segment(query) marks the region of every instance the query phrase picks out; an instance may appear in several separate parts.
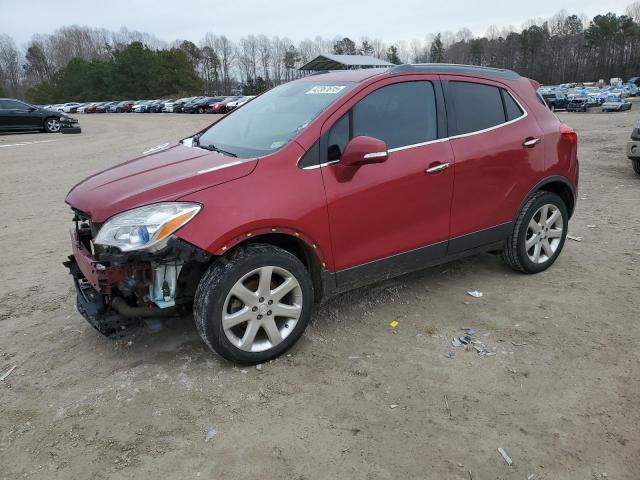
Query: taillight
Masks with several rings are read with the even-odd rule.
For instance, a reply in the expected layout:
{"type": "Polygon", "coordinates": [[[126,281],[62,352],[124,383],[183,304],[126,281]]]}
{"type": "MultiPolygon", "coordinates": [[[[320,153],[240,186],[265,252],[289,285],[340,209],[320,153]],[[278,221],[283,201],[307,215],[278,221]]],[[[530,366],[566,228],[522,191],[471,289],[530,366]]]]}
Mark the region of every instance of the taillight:
{"type": "Polygon", "coordinates": [[[570,127],[565,124],[561,124],[560,129],[561,136],[566,140],[572,145],[577,145],[577,133],[570,127]]]}

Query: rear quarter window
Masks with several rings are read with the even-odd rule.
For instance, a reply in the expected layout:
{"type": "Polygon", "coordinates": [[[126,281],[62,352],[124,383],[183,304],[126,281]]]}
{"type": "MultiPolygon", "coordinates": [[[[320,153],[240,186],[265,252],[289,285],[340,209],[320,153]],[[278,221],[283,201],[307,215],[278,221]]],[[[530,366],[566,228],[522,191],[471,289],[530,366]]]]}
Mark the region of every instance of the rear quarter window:
{"type": "Polygon", "coordinates": [[[509,93],[505,90],[501,89],[504,105],[505,115],[507,121],[511,121],[521,117],[524,113],[521,108],[509,93]]]}

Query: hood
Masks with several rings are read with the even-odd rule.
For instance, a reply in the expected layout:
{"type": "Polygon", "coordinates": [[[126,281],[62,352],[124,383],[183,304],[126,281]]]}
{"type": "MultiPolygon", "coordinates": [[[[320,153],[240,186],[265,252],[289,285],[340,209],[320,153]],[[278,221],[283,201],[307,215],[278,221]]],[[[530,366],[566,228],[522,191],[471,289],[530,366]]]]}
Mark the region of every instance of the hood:
{"type": "Polygon", "coordinates": [[[67,114],[61,111],[51,110],[53,109],[40,108],[39,111],[47,115],[54,115],[54,116],[70,118],[67,114]]]}
{"type": "Polygon", "coordinates": [[[185,195],[248,175],[252,172],[257,163],[257,159],[240,159],[179,144],[164,144],[148,150],[140,156],[93,175],[74,186],[68,194],[65,201],[73,208],[88,214],[94,222],[101,223],[113,215],[139,206],[162,201],[174,201],[185,195]]]}

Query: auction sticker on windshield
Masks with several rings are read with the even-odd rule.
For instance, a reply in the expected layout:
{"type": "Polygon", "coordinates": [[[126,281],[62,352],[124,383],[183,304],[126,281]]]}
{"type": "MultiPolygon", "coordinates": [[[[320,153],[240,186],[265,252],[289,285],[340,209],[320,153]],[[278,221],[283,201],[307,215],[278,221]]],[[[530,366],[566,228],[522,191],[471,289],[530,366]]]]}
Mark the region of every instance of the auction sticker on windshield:
{"type": "Polygon", "coordinates": [[[336,94],[343,90],[347,86],[315,86],[306,92],[306,94],[336,94]]]}

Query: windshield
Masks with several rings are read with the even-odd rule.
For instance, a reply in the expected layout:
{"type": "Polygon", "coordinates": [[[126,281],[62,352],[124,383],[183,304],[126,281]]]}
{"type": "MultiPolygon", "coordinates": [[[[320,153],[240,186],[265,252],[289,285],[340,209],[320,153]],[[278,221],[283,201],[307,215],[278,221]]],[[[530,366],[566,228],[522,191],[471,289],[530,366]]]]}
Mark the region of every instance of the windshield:
{"type": "Polygon", "coordinates": [[[241,158],[248,158],[270,154],[278,150],[288,143],[325,109],[352,88],[354,84],[350,82],[315,83],[309,82],[293,82],[272,89],[218,122],[200,136],[198,143],[203,148],[223,150],[241,158]]]}

